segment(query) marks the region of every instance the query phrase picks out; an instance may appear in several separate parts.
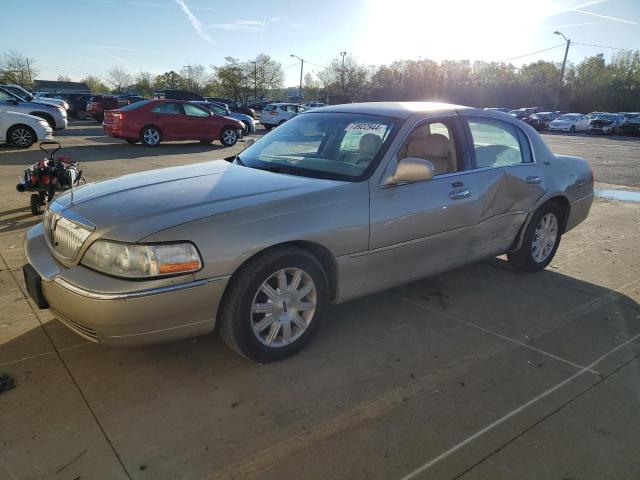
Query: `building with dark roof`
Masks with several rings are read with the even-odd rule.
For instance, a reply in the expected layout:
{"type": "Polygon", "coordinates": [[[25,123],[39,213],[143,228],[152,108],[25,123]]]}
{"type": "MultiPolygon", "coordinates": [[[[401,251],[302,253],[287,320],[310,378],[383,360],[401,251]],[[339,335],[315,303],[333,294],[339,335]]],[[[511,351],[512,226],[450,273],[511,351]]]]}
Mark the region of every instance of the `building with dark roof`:
{"type": "Polygon", "coordinates": [[[83,82],[59,81],[35,80],[34,85],[34,92],[50,92],[73,93],[91,93],[91,91],[87,84],[83,82]]]}

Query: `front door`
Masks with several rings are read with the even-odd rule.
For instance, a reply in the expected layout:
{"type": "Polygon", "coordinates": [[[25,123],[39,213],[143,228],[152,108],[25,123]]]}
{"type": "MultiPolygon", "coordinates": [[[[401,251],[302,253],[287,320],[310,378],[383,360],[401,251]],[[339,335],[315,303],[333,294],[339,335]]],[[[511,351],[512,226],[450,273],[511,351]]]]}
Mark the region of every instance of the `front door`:
{"type": "Polygon", "coordinates": [[[414,128],[396,154],[396,160],[388,167],[395,172],[395,162],[405,157],[417,157],[429,160],[435,165],[435,177],[429,181],[386,187],[382,185],[372,186],[371,195],[369,269],[368,281],[373,283],[369,287],[384,287],[412,280],[464,264],[478,257],[477,248],[473,241],[474,231],[479,219],[480,209],[483,194],[473,174],[468,171],[468,153],[464,131],[457,114],[436,119],[425,120],[414,128]]]}

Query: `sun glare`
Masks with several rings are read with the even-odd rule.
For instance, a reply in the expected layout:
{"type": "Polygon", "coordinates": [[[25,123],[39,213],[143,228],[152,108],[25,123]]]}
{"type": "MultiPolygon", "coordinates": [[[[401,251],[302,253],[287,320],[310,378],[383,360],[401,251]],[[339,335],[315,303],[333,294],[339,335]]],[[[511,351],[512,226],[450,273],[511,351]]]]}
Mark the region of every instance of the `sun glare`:
{"type": "Polygon", "coordinates": [[[454,2],[423,0],[395,0],[391,9],[388,1],[369,0],[366,32],[358,46],[366,63],[380,63],[403,59],[429,58],[436,60],[451,59],[455,60],[470,59],[500,60],[527,50],[534,45],[534,34],[536,26],[551,12],[557,12],[562,4],[548,0],[538,0],[534,2],[511,0],[491,0],[454,2]],[[371,38],[378,38],[375,48],[371,48],[371,38]]]}

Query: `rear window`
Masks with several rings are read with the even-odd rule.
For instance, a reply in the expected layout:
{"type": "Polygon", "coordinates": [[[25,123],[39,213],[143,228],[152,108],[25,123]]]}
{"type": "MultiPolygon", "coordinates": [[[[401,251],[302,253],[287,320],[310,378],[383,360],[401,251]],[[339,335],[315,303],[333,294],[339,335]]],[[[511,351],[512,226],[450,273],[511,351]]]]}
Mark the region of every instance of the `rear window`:
{"type": "Polygon", "coordinates": [[[271,111],[276,109],[277,107],[274,105],[269,105],[265,106],[263,110],[266,111],[271,111]]]}
{"type": "Polygon", "coordinates": [[[129,111],[134,110],[140,107],[149,103],[150,103],[150,100],[143,100],[145,101],[141,101],[124,106],[119,109],[121,111],[129,111]]]}

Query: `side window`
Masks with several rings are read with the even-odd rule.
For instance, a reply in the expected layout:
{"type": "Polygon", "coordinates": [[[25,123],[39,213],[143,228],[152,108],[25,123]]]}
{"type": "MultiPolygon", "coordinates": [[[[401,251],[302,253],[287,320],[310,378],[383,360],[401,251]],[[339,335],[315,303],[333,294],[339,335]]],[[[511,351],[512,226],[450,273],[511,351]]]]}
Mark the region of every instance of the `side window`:
{"type": "Polygon", "coordinates": [[[286,108],[287,112],[293,113],[297,113],[297,109],[295,105],[287,105],[286,108]]]}
{"type": "Polygon", "coordinates": [[[514,165],[523,163],[525,160],[518,136],[518,130],[512,125],[498,121],[490,120],[475,119],[467,121],[471,132],[475,154],[477,168],[497,167],[502,166],[514,165]]]}
{"type": "Polygon", "coordinates": [[[447,124],[440,122],[433,122],[419,125],[411,132],[400,149],[398,156],[398,160],[408,157],[415,157],[425,159],[431,161],[435,169],[435,175],[441,175],[458,171],[457,151],[454,138],[453,129],[447,124]]]}
{"type": "Polygon", "coordinates": [[[186,114],[186,115],[190,116],[194,116],[205,117],[209,116],[209,113],[203,109],[195,105],[191,104],[184,104],[183,107],[186,114]]]}
{"type": "Polygon", "coordinates": [[[156,113],[173,114],[183,114],[182,108],[179,104],[175,103],[162,103],[153,109],[152,112],[156,113]]]}
{"type": "Polygon", "coordinates": [[[2,91],[0,91],[0,101],[7,101],[12,99],[12,97],[6,93],[2,91]]]}

